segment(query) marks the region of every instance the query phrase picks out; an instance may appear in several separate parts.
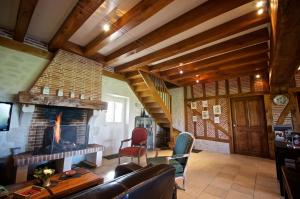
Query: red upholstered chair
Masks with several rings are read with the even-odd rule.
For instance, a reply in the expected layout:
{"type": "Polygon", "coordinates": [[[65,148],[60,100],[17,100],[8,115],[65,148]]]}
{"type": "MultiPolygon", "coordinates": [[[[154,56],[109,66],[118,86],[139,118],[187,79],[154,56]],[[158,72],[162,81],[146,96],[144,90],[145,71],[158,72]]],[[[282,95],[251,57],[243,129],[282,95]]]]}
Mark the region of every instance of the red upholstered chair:
{"type": "Polygon", "coordinates": [[[147,153],[147,140],[148,134],[146,129],[144,128],[135,128],[132,133],[132,138],[121,141],[121,145],[119,149],[119,165],[120,163],[120,157],[125,156],[133,158],[133,157],[137,157],[138,159],[138,164],[140,164],[140,157],[147,153]],[[129,147],[122,148],[124,142],[128,142],[131,141],[131,146],[129,147]]]}

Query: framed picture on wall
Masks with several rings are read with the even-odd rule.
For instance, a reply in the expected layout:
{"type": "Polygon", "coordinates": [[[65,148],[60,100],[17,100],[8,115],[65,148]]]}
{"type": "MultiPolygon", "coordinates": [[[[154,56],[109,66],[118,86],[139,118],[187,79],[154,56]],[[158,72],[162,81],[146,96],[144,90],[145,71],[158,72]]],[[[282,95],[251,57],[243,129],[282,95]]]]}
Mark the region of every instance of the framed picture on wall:
{"type": "Polygon", "coordinates": [[[204,107],[208,107],[208,102],[209,101],[205,100],[203,101],[202,102],[202,106],[204,107]]]}
{"type": "Polygon", "coordinates": [[[216,115],[220,115],[221,113],[221,106],[219,105],[214,105],[213,108],[213,113],[216,115]]]}
{"type": "Polygon", "coordinates": [[[220,122],[220,117],[219,116],[215,116],[214,119],[214,123],[219,124],[220,122]]]}
{"type": "Polygon", "coordinates": [[[202,111],[202,119],[209,119],[209,112],[207,111],[202,111]]]}
{"type": "Polygon", "coordinates": [[[197,103],[195,102],[191,102],[191,109],[197,109],[197,103]]]}
{"type": "Polygon", "coordinates": [[[197,122],[197,116],[193,116],[192,119],[193,122],[197,122]]]}

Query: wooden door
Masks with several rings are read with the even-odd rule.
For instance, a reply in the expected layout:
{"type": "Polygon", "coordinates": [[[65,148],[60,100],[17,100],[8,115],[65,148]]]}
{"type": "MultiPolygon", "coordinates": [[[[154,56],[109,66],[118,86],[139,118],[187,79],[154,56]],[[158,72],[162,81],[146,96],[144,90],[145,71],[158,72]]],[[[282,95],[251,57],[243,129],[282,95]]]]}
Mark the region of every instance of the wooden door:
{"type": "Polygon", "coordinates": [[[252,97],[234,98],[231,101],[232,112],[233,124],[233,135],[234,149],[235,153],[254,156],[267,157],[268,155],[268,143],[266,127],[265,112],[263,98],[260,96],[256,96],[252,97]]]}

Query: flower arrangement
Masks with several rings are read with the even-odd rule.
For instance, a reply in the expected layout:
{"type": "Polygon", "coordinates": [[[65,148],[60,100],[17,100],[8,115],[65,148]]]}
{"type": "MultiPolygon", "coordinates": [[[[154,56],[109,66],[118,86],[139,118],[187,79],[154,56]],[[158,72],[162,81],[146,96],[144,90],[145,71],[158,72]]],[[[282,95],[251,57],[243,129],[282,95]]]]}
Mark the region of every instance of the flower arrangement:
{"type": "Polygon", "coordinates": [[[39,180],[43,182],[43,186],[48,187],[46,186],[50,186],[51,182],[50,183],[50,178],[55,172],[55,170],[53,169],[48,169],[46,166],[45,168],[41,168],[37,169],[34,170],[34,174],[33,176],[39,180]]]}

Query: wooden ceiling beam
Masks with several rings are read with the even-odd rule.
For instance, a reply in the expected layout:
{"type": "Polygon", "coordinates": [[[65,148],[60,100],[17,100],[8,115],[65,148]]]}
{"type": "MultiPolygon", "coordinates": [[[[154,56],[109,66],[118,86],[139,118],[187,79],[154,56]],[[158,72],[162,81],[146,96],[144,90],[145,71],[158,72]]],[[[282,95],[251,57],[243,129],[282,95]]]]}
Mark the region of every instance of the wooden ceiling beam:
{"type": "Polygon", "coordinates": [[[13,37],[15,41],[23,42],[29,26],[34,10],[37,4],[38,0],[21,0],[19,4],[17,19],[14,33],[13,37]]]}
{"type": "Polygon", "coordinates": [[[184,40],[144,56],[137,59],[121,65],[114,69],[119,72],[123,72],[128,71],[136,67],[150,64],[150,63],[187,51],[192,49],[221,39],[235,34],[257,26],[267,23],[269,20],[269,16],[265,13],[261,15],[257,15],[257,12],[252,12],[232,20],[228,22],[203,32],[184,40]]]}
{"type": "Polygon", "coordinates": [[[229,79],[233,77],[238,77],[242,76],[256,73],[260,73],[262,71],[266,71],[267,69],[267,62],[261,62],[254,65],[252,64],[242,66],[237,68],[219,71],[220,72],[210,72],[202,74],[202,76],[197,78],[195,77],[193,77],[178,81],[177,82],[181,85],[193,84],[196,83],[196,80],[199,80],[199,82],[207,82],[216,81],[216,79],[220,80],[229,79]]]}
{"type": "Polygon", "coordinates": [[[101,5],[104,1],[105,0],[79,0],[71,12],[61,26],[52,39],[49,44],[49,49],[52,50],[56,50],[62,47],[68,40],[83,24],[101,5]]]}
{"type": "Polygon", "coordinates": [[[184,64],[197,61],[221,54],[231,51],[237,50],[249,46],[257,44],[268,41],[269,39],[269,35],[267,27],[262,29],[243,35],[215,45],[184,55],[164,62],[151,66],[150,69],[151,72],[156,72],[163,71],[178,67],[180,63],[184,64]]]}
{"type": "Polygon", "coordinates": [[[178,34],[198,25],[206,21],[240,6],[251,1],[249,0],[230,1],[218,0],[208,1],[202,4],[188,12],[178,17],[159,28],[151,32],[139,39],[123,47],[111,54],[107,57],[108,65],[112,65],[118,61],[118,60],[130,55],[141,51],[160,42],[178,34]]]}
{"type": "Polygon", "coordinates": [[[273,9],[271,9],[271,15],[276,15],[276,27],[276,38],[274,38],[274,47],[271,54],[270,84],[271,92],[276,93],[283,92],[287,92],[291,82],[297,70],[300,65],[300,44],[299,40],[300,30],[300,19],[299,15],[300,5],[300,0],[290,0],[278,1],[277,13],[272,13],[273,9]]]}
{"type": "Polygon", "coordinates": [[[84,53],[88,56],[93,55],[100,49],[106,45],[111,41],[119,38],[127,32],[143,22],[155,14],[163,8],[175,0],[159,0],[161,1],[153,0],[149,0],[145,1],[141,1],[126,13],[122,17],[112,24],[110,30],[106,32],[102,31],[99,35],[86,45],[84,53]]]}
{"type": "Polygon", "coordinates": [[[212,57],[196,62],[195,62],[181,66],[183,67],[174,68],[166,71],[161,72],[160,75],[165,76],[170,76],[178,73],[179,68],[185,73],[199,69],[199,67],[203,68],[216,65],[222,64],[230,61],[239,60],[239,59],[253,56],[268,52],[268,44],[266,42],[252,46],[233,51],[231,51],[227,53],[212,57]]]}
{"type": "Polygon", "coordinates": [[[87,56],[84,54],[83,49],[82,47],[74,43],[68,41],[62,46],[62,50],[63,49],[68,51],[79,55],[96,61],[104,64],[105,62],[105,56],[102,55],[98,53],[94,54],[96,55],[87,56]]]}
{"type": "MultiPolygon", "coordinates": [[[[206,79],[199,80],[199,83],[206,83],[223,80],[235,78],[246,76],[251,76],[257,74],[266,74],[267,72],[267,70],[266,69],[262,67],[263,68],[257,68],[257,70],[253,70],[245,71],[238,73],[231,74],[227,75],[222,74],[220,75],[212,75],[205,78],[206,79]]],[[[183,84],[181,84],[181,86],[185,86],[197,84],[196,80],[191,80],[193,81],[186,82],[183,84]]]]}
{"type": "Polygon", "coordinates": [[[180,74],[174,75],[169,77],[169,79],[174,81],[192,77],[196,77],[196,75],[200,76],[204,73],[213,72],[211,73],[216,73],[220,71],[225,70],[237,68],[243,66],[254,65],[259,63],[268,61],[268,57],[267,53],[262,53],[264,54],[261,54],[249,57],[244,58],[237,60],[230,61],[223,64],[219,64],[213,65],[209,67],[203,67],[201,66],[197,69],[199,70],[192,71],[184,74],[180,74]]]}

